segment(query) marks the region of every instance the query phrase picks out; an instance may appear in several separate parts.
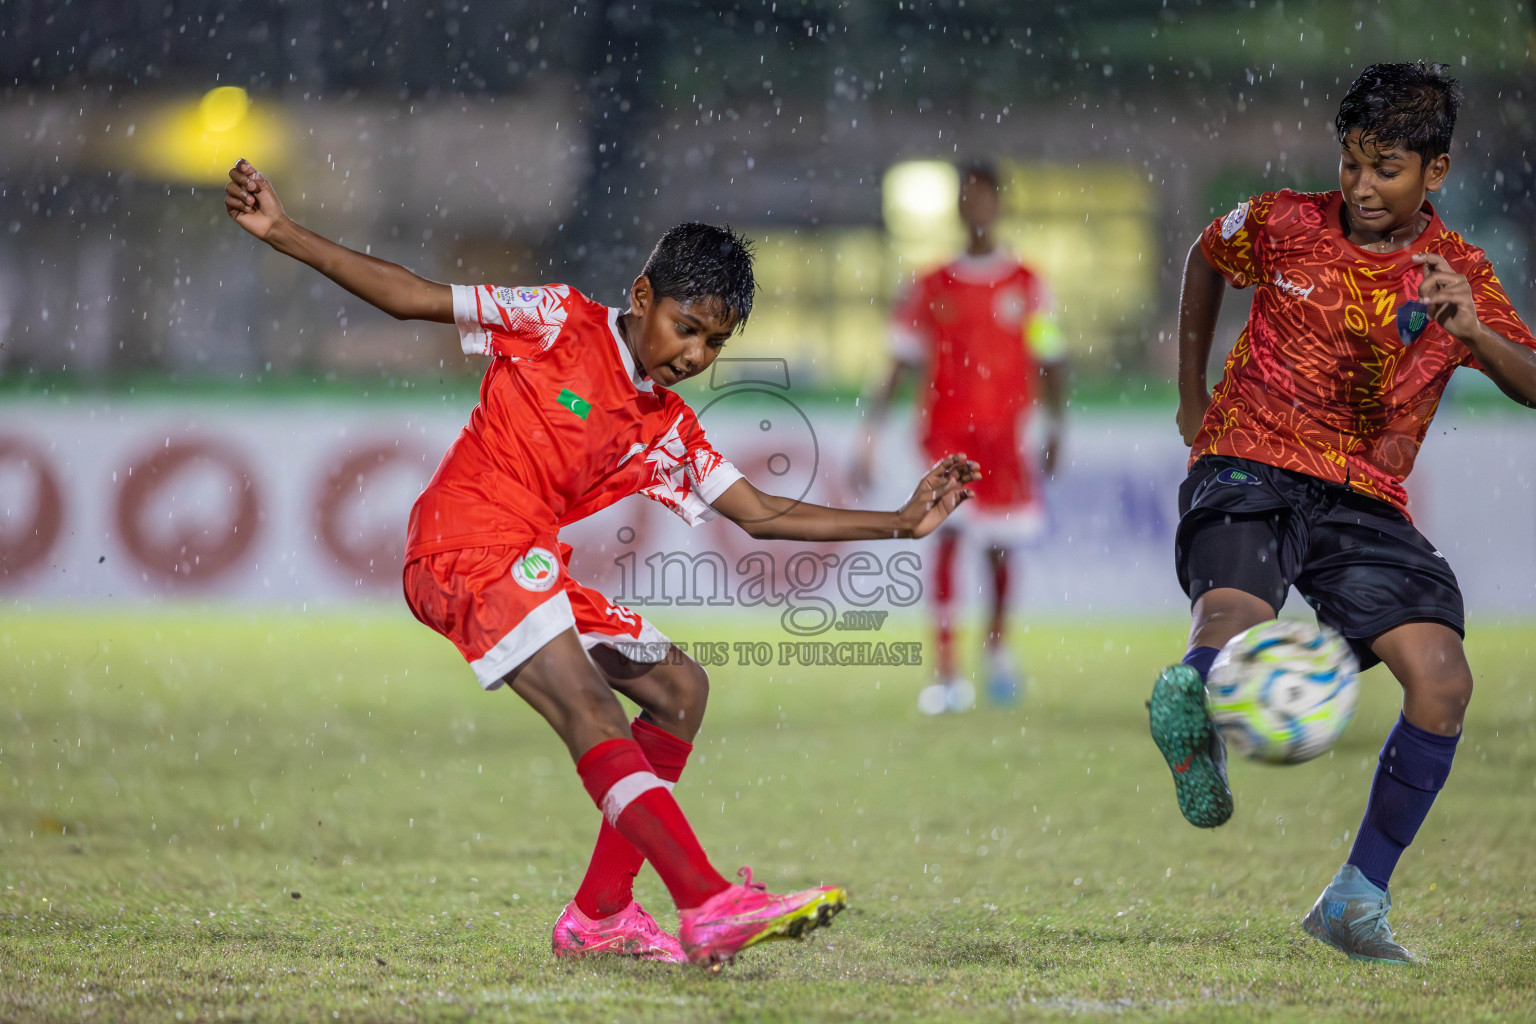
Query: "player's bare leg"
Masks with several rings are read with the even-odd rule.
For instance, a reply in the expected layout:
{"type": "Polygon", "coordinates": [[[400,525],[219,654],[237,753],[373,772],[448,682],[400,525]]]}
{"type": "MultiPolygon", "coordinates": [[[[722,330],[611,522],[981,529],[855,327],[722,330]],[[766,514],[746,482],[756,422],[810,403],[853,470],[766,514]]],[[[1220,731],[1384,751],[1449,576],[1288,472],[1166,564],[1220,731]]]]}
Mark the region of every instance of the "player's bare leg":
{"type": "Polygon", "coordinates": [[[1196,827],[1216,828],[1231,817],[1233,803],[1225,772],[1225,743],[1211,723],[1206,706],[1205,676],[1215,655],[1228,640],[1249,628],[1274,617],[1278,611],[1266,601],[1236,588],[1215,588],[1204,593],[1194,602],[1188,654],[1182,664],[1165,669],[1157,679],[1149,705],[1151,734],[1172,773],[1181,814],[1196,827]]]}
{"type": "Polygon", "coordinates": [[[1010,558],[1008,548],[993,545],[987,550],[988,566],[992,576],[992,601],[986,644],[988,696],[993,703],[1002,706],[1010,706],[1018,702],[1021,688],[1021,675],[1016,666],[1006,640],[1007,625],[1010,609],[1010,558]]]}
{"type": "Polygon", "coordinates": [[[959,533],[952,529],[946,529],[939,532],[933,582],[933,596],[936,621],[936,641],[935,664],[938,680],[920,691],[918,708],[926,714],[935,715],[947,712],[965,712],[974,705],[974,686],[959,676],[956,665],[954,646],[954,583],[955,563],[959,546],[959,533]]]}
{"type": "Polygon", "coordinates": [[[1217,588],[1205,592],[1194,602],[1188,648],[1208,647],[1219,651],[1231,638],[1259,623],[1275,618],[1278,613],[1267,601],[1241,590],[1230,588],[1217,588]]]}
{"type": "Polygon", "coordinates": [[[621,704],[573,629],[563,631],[505,679],[506,684],[545,718],[567,746],[584,784],[610,823],[653,862],[679,907],[696,906],[729,885],[710,865],[665,783],[658,777],[634,740],[621,704]]]}
{"type": "Polygon", "coordinates": [[[691,744],[701,725],[709,694],[709,679],[707,671],[693,659],[674,646],[663,661],[655,663],[638,662],[628,658],[611,646],[602,645],[592,649],[590,655],[612,689],[627,697],[642,709],[642,719],[691,744]]]}
{"type": "Polygon", "coordinates": [[[843,890],[829,886],[778,897],[752,885],[749,871],[744,885],[731,885],[712,867],[666,783],[658,777],[631,733],[618,699],[572,627],[560,634],[503,680],[548,721],[570,750],[580,778],[607,821],[655,867],[681,913],[680,940],[690,961],[713,966],[728,962],[743,948],[773,936],[796,937],[827,922],[847,903],[843,890]]]}
{"type": "Polygon", "coordinates": [[[1309,934],[1357,959],[1410,963],[1414,956],[1395,941],[1385,916],[1392,906],[1387,884],[1402,853],[1412,841],[1448,776],[1474,683],[1458,633],[1438,622],[1411,622],[1396,627],[1373,639],[1371,647],[1397,678],[1404,691],[1403,714],[1383,745],[1365,812],[1348,860],[1302,922],[1309,934]]]}
{"type": "MultiPolygon", "coordinates": [[[[633,738],[631,727],[606,675],[583,648],[574,629],[563,632],[505,679],[509,687],[543,715],[566,744],[585,784],[603,810],[609,848],[621,843],[628,858],[644,861],[641,845],[656,849],[667,861],[657,867],[679,906],[696,905],[729,887],[709,864],[668,789],[633,738]]],[[[681,946],[628,897],[618,907],[569,904],[555,925],[552,946],[557,957],[615,954],[670,961],[685,960],[681,946]]]]}
{"type": "MultiPolygon", "coordinates": [[[[648,915],[633,897],[633,882],[644,862],[644,855],[605,819],[601,825],[589,863],[575,896],[555,924],[552,945],[557,957],[613,954],[676,962],[687,960],[680,944],[648,915]]],[[[675,646],[661,662],[636,662],[609,645],[599,645],[588,652],[610,687],[638,704],[643,712],[631,725],[631,733],[659,779],[675,785],[692,750],[691,742],[701,724],[709,690],[708,672],[675,646]]]]}
{"type": "Polygon", "coordinates": [[[559,634],[524,663],[504,677],[503,682],[546,720],[565,744],[573,760],[578,762],[592,748],[606,741],[629,737],[629,725],[622,707],[602,673],[583,648],[573,627],[559,634]]]}
{"type": "MultiPolygon", "coordinates": [[[[768,938],[801,938],[806,932],[829,923],[845,904],[847,895],[838,887],[822,887],[778,897],[752,882],[750,868],[742,868],[743,884],[730,887],[697,909],[680,911],[679,937],[689,959],[714,967],[730,961],[742,949],[768,938]]],[[[690,747],[687,741],[697,734],[707,702],[709,683],[707,671],[675,647],[663,662],[653,665],[634,662],[610,648],[598,647],[592,654],[613,688],[637,703],[644,710],[633,724],[635,736],[653,762],[658,775],[675,781],[682,771],[690,747]]],[[[626,880],[632,882],[638,861],[626,880]]]]}
{"type": "Polygon", "coordinates": [[[1403,714],[1407,721],[1419,728],[1438,735],[1451,737],[1460,735],[1465,712],[1472,696],[1473,678],[1460,636],[1452,629],[1438,622],[1410,622],[1396,627],[1377,637],[1372,643],[1372,650],[1387,666],[1402,687],[1404,693],[1403,714]]]}

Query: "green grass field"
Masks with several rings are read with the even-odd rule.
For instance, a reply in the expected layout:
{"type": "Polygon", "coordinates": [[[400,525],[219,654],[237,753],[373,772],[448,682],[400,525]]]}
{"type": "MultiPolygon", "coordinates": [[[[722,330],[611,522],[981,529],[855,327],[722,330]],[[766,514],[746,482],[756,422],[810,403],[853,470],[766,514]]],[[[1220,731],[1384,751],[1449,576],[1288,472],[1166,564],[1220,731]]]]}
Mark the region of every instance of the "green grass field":
{"type": "MultiPolygon", "coordinates": [[[[1181,647],[1183,623],[1037,624],[1017,641],[1034,674],[1024,707],[927,721],[914,711],[919,669],[715,668],[710,717],[677,794],[721,869],[747,863],[776,888],[836,882],[851,890],[851,909],[809,941],[751,949],[721,975],[655,964],[554,962],[548,930],[578,881],[598,818],[553,734],[511,695],[481,693],[452,649],[402,613],[367,617],[9,614],[0,623],[0,1020],[1000,1020],[1105,1017],[1120,1020],[1499,1020],[1536,1018],[1536,868],[1536,707],[1531,668],[1536,626],[1484,626],[1469,644],[1479,687],[1452,779],[1394,880],[1395,929],[1427,962],[1399,968],[1353,963],[1310,940],[1296,924],[1348,851],[1380,742],[1397,712],[1397,686],[1379,669],[1367,675],[1358,719],[1332,754],[1302,767],[1235,766],[1236,817],[1214,833],[1183,824],[1142,708],[1154,672],[1181,647]]],[[[679,639],[783,639],[763,626],[691,635],[686,620],[658,620],[679,639]]],[[[647,869],[639,894],[666,926],[675,921],[662,886],[647,869]]]]}

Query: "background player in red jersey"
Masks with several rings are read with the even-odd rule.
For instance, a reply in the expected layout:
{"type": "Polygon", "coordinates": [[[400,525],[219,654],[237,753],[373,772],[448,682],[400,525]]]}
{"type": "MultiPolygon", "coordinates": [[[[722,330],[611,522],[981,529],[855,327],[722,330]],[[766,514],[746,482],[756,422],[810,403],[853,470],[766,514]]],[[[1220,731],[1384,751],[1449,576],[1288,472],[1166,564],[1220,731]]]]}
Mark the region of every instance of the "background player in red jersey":
{"type": "Polygon", "coordinates": [[[1294,584],[1324,623],[1347,637],[1365,668],[1383,661],[1403,688],[1403,713],[1385,743],[1350,856],[1302,923],[1311,935],[1357,958],[1412,961],[1387,924],[1389,877],[1448,776],[1474,681],[1462,647],[1463,603],[1455,577],[1440,552],[1410,524],[1403,485],[1452,371],[1464,365],[1480,369],[1517,403],[1536,407],[1536,340],[1512,308],[1485,255],[1445,226],[1425,197],[1443,187],[1450,165],[1448,151],[1462,93],[1444,65],[1421,62],[1370,66],[1350,86],[1335,121],[1340,148],[1340,191],[1314,195],[1285,191],[1255,196],[1209,226],[1189,254],[1180,303],[1179,430],[1192,449],[1189,476],[1181,488],[1175,562],[1194,612],[1187,656],[1157,679],[1151,703],[1152,734],[1173,773],[1181,811],[1198,827],[1220,826],[1232,813],[1221,742],[1205,711],[1203,681],[1218,651],[1234,635],[1277,614],[1294,584]],[[1205,369],[1225,285],[1255,288],[1250,315],[1213,393],[1206,390],[1205,369]]]}
{"type": "Polygon", "coordinates": [[[731,885],[712,867],[672,794],[702,719],[708,690],[707,674],[643,618],[570,579],[558,529],[634,493],[645,494],[696,526],[719,512],[755,537],[823,541],[921,537],[935,530],[969,494],[979,468],[961,455],[947,455],[923,478],[912,498],[897,512],[826,509],[760,492],[712,448],[692,411],[666,387],[703,372],[751,311],[754,288],[750,249],[729,230],[690,222],[664,234],[631,289],[628,311],[604,307],[565,285],[524,288],[448,286],[326,240],[287,217],[270,182],[243,160],[230,171],[225,206],[237,225],[396,318],[457,324],[465,351],[492,356],[472,416],[413,507],[407,537],[404,593],[415,615],[456,644],[487,691],[505,685],[537,709],[563,740],[604,820],[587,874],[553,932],[556,955],[618,954],[719,965],[763,938],[798,935],[828,921],[846,902],[842,889],[827,886],[778,897],[750,880],[731,885]],[[664,932],[632,898],[632,880],[645,859],[653,864],[681,912],[677,938],[664,932]],[[629,723],[614,691],[634,699],[643,713],[629,723]]]}
{"type": "Polygon", "coordinates": [[[958,672],[953,642],[956,556],[964,533],[985,548],[991,585],[986,647],[987,692],[997,704],[1016,701],[1021,678],[1006,644],[1010,591],[1010,548],[1038,534],[1045,519],[1034,457],[1025,451],[1027,421],[1035,401],[1037,377],[1046,426],[1042,460],[1046,473],[1054,471],[1061,443],[1067,390],[1065,348],[1052,319],[1049,292],[1044,279],[997,246],[995,231],[1001,211],[998,176],[989,164],[962,167],[958,209],[968,237],[964,254],[917,279],[900,299],[892,315],[892,366],[871,408],[866,443],[854,471],[856,486],[868,483],[873,457],[873,440],[904,377],[925,374],[917,394],[920,439],[927,456],[963,449],[987,467],[986,478],[975,485],[976,500],[941,529],[933,579],[938,681],[921,691],[919,705],[927,714],[968,710],[974,703],[974,688],[958,672]]]}

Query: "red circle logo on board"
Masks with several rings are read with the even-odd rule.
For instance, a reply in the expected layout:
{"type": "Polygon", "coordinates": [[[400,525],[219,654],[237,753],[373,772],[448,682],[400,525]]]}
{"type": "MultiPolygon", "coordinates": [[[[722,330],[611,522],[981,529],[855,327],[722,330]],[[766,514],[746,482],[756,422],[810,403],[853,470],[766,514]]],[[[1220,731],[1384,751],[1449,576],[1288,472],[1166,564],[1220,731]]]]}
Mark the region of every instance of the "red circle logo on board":
{"type": "Polygon", "coordinates": [[[260,520],[259,503],[255,480],[244,459],[228,447],[208,441],[173,441],[133,464],[119,488],[116,507],[116,524],[130,555],[148,575],[173,583],[207,584],[233,569],[254,543],[260,520]]]}
{"type": "Polygon", "coordinates": [[[406,448],[391,440],[368,445],[346,457],[325,477],[316,502],[316,526],[322,547],[350,577],[360,584],[397,584],[403,565],[405,525],[411,502],[424,486],[431,467],[422,458],[422,453],[414,447],[406,448]]]}
{"type": "Polygon", "coordinates": [[[44,452],[29,441],[15,437],[0,437],[0,484],[4,484],[0,504],[0,585],[28,575],[43,563],[57,541],[62,528],[63,500],[58,480],[44,452]]]}

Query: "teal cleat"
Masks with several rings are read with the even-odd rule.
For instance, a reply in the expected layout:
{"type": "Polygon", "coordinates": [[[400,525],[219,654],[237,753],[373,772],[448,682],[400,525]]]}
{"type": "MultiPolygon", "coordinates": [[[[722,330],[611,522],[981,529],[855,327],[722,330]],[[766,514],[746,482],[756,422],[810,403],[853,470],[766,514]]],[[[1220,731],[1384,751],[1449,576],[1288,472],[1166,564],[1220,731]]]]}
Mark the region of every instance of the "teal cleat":
{"type": "Polygon", "coordinates": [[[1417,958],[1395,941],[1386,916],[1391,907],[1390,894],[1367,880],[1355,865],[1345,864],[1337,873],[1302,922],[1304,929],[1315,938],[1355,959],[1391,963],[1414,963],[1417,958]]]}
{"type": "Polygon", "coordinates": [[[1164,670],[1157,678],[1149,705],[1151,734],[1173,775],[1179,807],[1185,819],[1197,827],[1214,828],[1225,823],[1233,812],[1233,799],[1225,776],[1225,742],[1212,724],[1206,708],[1205,687],[1200,675],[1190,666],[1176,665],[1164,670]]]}

